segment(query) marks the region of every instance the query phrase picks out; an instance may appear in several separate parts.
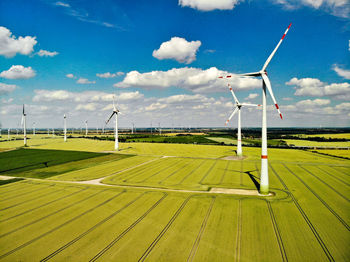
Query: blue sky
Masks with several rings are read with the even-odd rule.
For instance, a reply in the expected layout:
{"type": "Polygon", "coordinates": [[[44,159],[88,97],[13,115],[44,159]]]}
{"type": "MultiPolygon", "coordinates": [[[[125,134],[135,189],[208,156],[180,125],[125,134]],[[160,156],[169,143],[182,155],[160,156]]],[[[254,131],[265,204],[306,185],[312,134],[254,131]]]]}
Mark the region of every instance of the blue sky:
{"type": "MultiPolygon", "coordinates": [[[[289,24],[293,23],[291,28],[268,68],[269,75],[275,95],[284,115],[284,120],[280,121],[269,97],[269,126],[349,126],[350,106],[350,3],[345,0],[249,0],[216,0],[173,0],[97,1],[1,0],[0,5],[0,121],[3,127],[19,128],[21,118],[21,103],[27,104],[29,128],[34,121],[37,127],[61,127],[64,113],[68,114],[68,126],[81,127],[87,118],[90,127],[100,127],[111,111],[112,95],[116,95],[120,109],[124,114],[120,116],[121,127],[129,127],[133,121],[136,126],[162,125],[167,126],[223,126],[233,107],[232,98],[227,88],[227,81],[216,79],[220,75],[259,71],[289,24]]],[[[235,77],[230,82],[240,100],[253,103],[261,103],[261,80],[235,77]]],[[[243,113],[243,126],[261,126],[260,110],[250,109],[243,113]]],[[[232,120],[230,127],[236,127],[236,121],[232,120]]]]}

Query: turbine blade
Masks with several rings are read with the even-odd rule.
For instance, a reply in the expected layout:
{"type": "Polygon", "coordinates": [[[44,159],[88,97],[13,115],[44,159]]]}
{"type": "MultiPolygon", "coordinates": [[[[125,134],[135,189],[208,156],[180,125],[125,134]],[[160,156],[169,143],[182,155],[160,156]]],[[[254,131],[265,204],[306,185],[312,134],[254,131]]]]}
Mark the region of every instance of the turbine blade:
{"type": "Polygon", "coordinates": [[[232,88],[230,84],[228,84],[228,86],[234,99],[237,105],[238,103],[239,105],[239,102],[236,96],[235,97],[235,93],[234,93],[232,88]]]}
{"type": "Polygon", "coordinates": [[[115,96],[113,96],[113,110],[116,111],[115,102],[115,96]]]}
{"type": "Polygon", "coordinates": [[[23,113],[21,114],[25,115],[25,108],[23,103],[23,113]]]}
{"type": "Polygon", "coordinates": [[[277,45],[268,58],[265,63],[262,69],[262,71],[265,71],[268,65],[272,59],[280,45],[288,32],[292,24],[291,22],[288,27],[280,40],[277,45]]]}
{"type": "Polygon", "coordinates": [[[261,75],[261,73],[259,72],[254,72],[250,73],[239,74],[236,76],[251,76],[256,77],[261,75]]]}
{"type": "Polygon", "coordinates": [[[108,124],[110,120],[113,116],[115,113],[114,111],[106,122],[105,124],[107,125],[108,124]]]}
{"type": "Polygon", "coordinates": [[[240,104],[243,106],[250,106],[257,107],[262,105],[255,104],[245,103],[240,104]]]}
{"type": "Polygon", "coordinates": [[[239,110],[238,107],[235,107],[234,111],[232,113],[226,122],[225,124],[226,126],[231,119],[237,112],[239,110]]]}
{"type": "Polygon", "coordinates": [[[270,81],[269,80],[269,79],[266,74],[261,74],[261,75],[266,86],[268,90],[275,105],[276,109],[277,109],[281,119],[283,119],[283,118],[278,105],[273,93],[270,81]]]}

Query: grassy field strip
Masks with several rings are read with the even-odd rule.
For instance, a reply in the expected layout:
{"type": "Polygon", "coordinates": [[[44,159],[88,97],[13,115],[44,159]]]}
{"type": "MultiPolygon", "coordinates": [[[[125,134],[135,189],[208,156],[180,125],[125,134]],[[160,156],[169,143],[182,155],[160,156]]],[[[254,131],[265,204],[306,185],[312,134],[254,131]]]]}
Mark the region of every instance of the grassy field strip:
{"type": "Polygon", "coordinates": [[[179,184],[179,183],[183,177],[191,173],[198,165],[201,161],[200,160],[189,159],[189,160],[179,162],[184,164],[180,169],[174,170],[170,173],[171,172],[166,172],[171,174],[164,178],[161,181],[157,182],[161,185],[169,186],[179,184]]]}
{"type": "MultiPolygon", "coordinates": [[[[169,195],[138,224],[120,238],[121,234],[115,234],[114,240],[119,240],[114,242],[97,252],[89,258],[92,258],[99,254],[103,253],[101,260],[108,261],[117,261],[121,259],[124,261],[136,261],[141,257],[143,253],[162,230],[164,226],[168,223],[172,215],[177,211],[184,199],[183,197],[169,195]]],[[[127,230],[131,225],[122,232],[127,230]]]]}
{"type": "MultiPolygon", "coordinates": [[[[107,204],[122,194],[124,192],[108,191],[107,190],[98,195],[98,198],[93,198],[89,200],[89,205],[81,205],[75,206],[60,213],[57,216],[51,217],[46,221],[45,227],[41,224],[36,224],[28,228],[26,228],[19,233],[17,232],[0,239],[0,259],[5,259],[12,262],[16,256],[24,257],[28,256],[27,248],[32,251],[31,245],[41,239],[52,234],[54,232],[85,216],[92,212],[94,213],[99,213],[101,207],[107,204]]],[[[50,243],[45,243],[52,245],[52,242],[50,243]]],[[[38,249],[41,251],[44,249],[38,249]]]]}
{"type": "Polygon", "coordinates": [[[319,167],[317,167],[322,173],[326,174],[331,177],[335,180],[336,180],[345,185],[350,186],[350,183],[349,183],[345,181],[350,181],[349,177],[343,176],[342,175],[342,174],[337,172],[333,172],[333,170],[328,170],[324,167],[317,166],[319,167]]]}
{"type": "Polygon", "coordinates": [[[348,253],[348,248],[346,244],[349,239],[349,231],[346,226],[341,222],[342,218],[337,217],[333,212],[334,212],[319,196],[310,190],[304,180],[295,175],[291,169],[283,165],[281,166],[274,164],[274,168],[278,168],[277,172],[284,174],[288,171],[291,175],[284,175],[283,177],[291,193],[293,190],[292,198],[295,198],[294,202],[297,206],[317,238],[325,253],[329,259],[345,261],[348,253]],[[337,235],[333,233],[337,231],[337,235]]]}
{"type": "Polygon", "coordinates": [[[83,224],[85,226],[79,226],[79,232],[74,226],[74,224],[70,225],[72,234],[68,237],[63,235],[64,232],[57,232],[56,235],[61,238],[60,244],[56,250],[54,250],[40,261],[47,261],[53,258],[54,260],[59,261],[71,260],[72,258],[71,254],[75,254],[78,256],[74,260],[87,261],[97,254],[114,240],[115,236],[119,235],[141,216],[148,212],[147,211],[151,212],[156,206],[154,206],[157,202],[159,203],[164,200],[167,194],[151,192],[143,193],[131,193],[127,192],[124,196],[123,201],[111,207],[108,213],[104,209],[104,214],[90,220],[83,224]]]}
{"type": "Polygon", "coordinates": [[[185,160],[180,162],[179,166],[175,167],[174,169],[172,168],[171,170],[167,172],[161,173],[162,175],[159,177],[156,178],[159,180],[158,183],[160,185],[165,185],[165,181],[172,178],[174,176],[178,174],[180,173],[178,172],[186,172],[185,170],[192,167],[190,165],[195,161],[193,160],[185,160]]]}
{"type": "Polygon", "coordinates": [[[67,163],[62,164],[48,167],[40,168],[33,170],[26,171],[22,172],[16,174],[16,176],[26,177],[47,178],[53,176],[60,175],[68,172],[72,172],[76,170],[80,170],[102,164],[115,161],[121,160],[130,156],[126,155],[114,154],[98,154],[97,156],[92,158],[81,160],[72,161],[67,163]]]}
{"type": "Polygon", "coordinates": [[[240,200],[223,197],[217,197],[213,206],[205,227],[202,233],[200,241],[198,245],[196,253],[192,260],[195,261],[233,261],[237,258],[239,258],[239,249],[235,249],[240,242],[241,236],[240,237],[239,222],[240,217],[239,210],[239,206],[240,200]]]}
{"type": "Polygon", "coordinates": [[[51,180],[74,181],[82,181],[95,179],[111,175],[111,174],[119,172],[125,169],[128,169],[132,167],[143,163],[156,158],[152,157],[136,156],[120,160],[108,162],[103,164],[99,164],[95,166],[79,170],[70,172],[50,178],[51,180]]]}
{"type": "Polygon", "coordinates": [[[60,191],[65,190],[62,188],[58,189],[55,185],[51,185],[51,186],[45,188],[39,189],[31,193],[26,194],[26,196],[25,200],[16,198],[17,199],[11,199],[7,201],[6,200],[6,205],[2,204],[0,210],[0,216],[1,218],[4,212],[3,211],[24,205],[24,204],[29,203],[38,199],[44,198],[48,195],[50,195],[56,193],[56,191],[60,191]]]}
{"type": "Polygon", "coordinates": [[[319,172],[320,169],[318,167],[314,166],[298,165],[300,167],[310,175],[317,179],[318,180],[333,191],[339,196],[345,200],[349,202],[350,202],[350,190],[349,186],[345,185],[340,181],[336,179],[332,176],[330,176],[324,172],[319,172]]]}
{"type": "MultiPolygon", "coordinates": [[[[12,208],[10,212],[4,212],[1,216],[0,222],[6,221],[20,216],[33,211],[40,208],[51,204],[61,199],[63,199],[71,195],[73,195],[85,189],[71,186],[67,187],[68,186],[62,187],[58,186],[55,191],[51,192],[53,193],[48,193],[46,199],[45,198],[43,202],[39,201],[41,202],[34,201],[34,203],[30,202],[28,202],[22,205],[17,206],[14,208],[12,208]]],[[[35,200],[39,199],[41,198],[35,198],[37,199],[35,200]]]]}
{"type": "Polygon", "coordinates": [[[338,167],[332,166],[332,168],[338,172],[339,172],[347,176],[350,176],[350,168],[346,167],[348,168],[344,167],[338,167]]]}
{"type": "Polygon", "coordinates": [[[311,176],[308,172],[304,170],[299,167],[288,167],[284,167],[297,178],[333,215],[350,231],[349,220],[350,222],[350,210],[349,201],[344,199],[340,197],[339,193],[328,187],[317,179],[311,176]]]}
{"type": "Polygon", "coordinates": [[[242,221],[241,258],[244,258],[248,261],[281,261],[282,258],[278,242],[273,230],[273,225],[265,201],[256,201],[248,199],[242,200],[242,221]],[[259,248],[255,247],[259,246],[259,248]]]}
{"type": "MultiPolygon", "coordinates": [[[[19,182],[18,182],[4,186],[1,186],[0,188],[4,190],[0,191],[1,192],[1,196],[0,200],[2,201],[6,201],[10,199],[15,199],[16,197],[20,197],[24,195],[29,193],[34,192],[40,188],[42,189],[42,185],[39,183],[32,183],[24,180],[19,182]]],[[[49,186],[51,185],[46,185],[49,186]]]]}
{"type": "Polygon", "coordinates": [[[285,142],[289,145],[293,144],[296,146],[302,146],[319,147],[350,147],[350,142],[323,142],[304,140],[298,140],[288,139],[284,139],[285,142]]]}
{"type": "Polygon", "coordinates": [[[12,217],[4,221],[3,225],[8,231],[1,233],[0,238],[4,237],[24,229],[24,228],[29,227],[37,223],[46,223],[45,219],[49,218],[65,210],[85,202],[99,194],[105,190],[93,190],[83,191],[77,195],[56,203],[54,207],[46,207],[42,209],[35,211],[29,214],[25,214],[25,216],[16,217],[15,220],[11,220],[12,217]]]}
{"type": "Polygon", "coordinates": [[[204,219],[210,207],[211,199],[206,197],[207,198],[192,196],[179,212],[174,214],[173,220],[169,221],[172,224],[168,224],[153,242],[140,258],[140,262],[146,260],[153,261],[161,261],[166,257],[168,261],[186,261],[191,253],[192,248],[199,233],[204,219]]]}
{"type": "Polygon", "coordinates": [[[324,149],[316,149],[318,150],[313,150],[311,151],[316,151],[321,154],[325,154],[333,156],[344,157],[350,158],[350,150],[344,150],[334,149],[330,150],[324,149]]]}
{"type": "Polygon", "coordinates": [[[218,160],[216,163],[216,165],[210,171],[206,177],[202,180],[201,184],[208,184],[206,185],[213,184],[218,184],[221,178],[225,171],[225,168],[227,164],[227,162],[222,160],[218,160]]]}

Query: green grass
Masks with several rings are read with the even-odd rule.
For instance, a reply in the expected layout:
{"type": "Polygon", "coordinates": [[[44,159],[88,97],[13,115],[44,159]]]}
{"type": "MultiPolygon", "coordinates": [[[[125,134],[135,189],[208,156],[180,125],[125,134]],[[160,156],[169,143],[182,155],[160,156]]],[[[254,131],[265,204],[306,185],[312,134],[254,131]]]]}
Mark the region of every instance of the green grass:
{"type": "Polygon", "coordinates": [[[320,149],[318,150],[312,150],[312,152],[318,152],[318,153],[332,156],[341,157],[350,158],[350,150],[340,150],[334,149],[330,150],[324,149],[320,149]]]}
{"type": "MultiPolygon", "coordinates": [[[[0,175],[7,175],[16,176],[35,177],[42,178],[56,175],[61,172],[66,172],[75,168],[80,168],[85,165],[89,165],[94,162],[99,162],[92,158],[104,157],[105,155],[96,153],[73,151],[46,150],[28,149],[22,148],[17,150],[8,151],[0,153],[0,175]],[[82,163],[77,161],[85,159],[90,159],[82,163]],[[38,172],[37,169],[41,169],[38,172]],[[69,164],[63,165],[65,163],[69,164]]],[[[105,161],[106,158],[100,159],[105,161]]],[[[123,156],[119,156],[119,158],[123,158],[123,156]]]]}
{"type": "Polygon", "coordinates": [[[317,147],[350,147],[350,142],[322,142],[303,140],[297,140],[287,139],[283,141],[286,141],[288,145],[302,146],[317,147]]]}
{"type": "MultiPolygon", "coordinates": [[[[139,143],[123,143],[121,154],[88,153],[102,156],[58,163],[64,158],[60,157],[54,166],[20,171],[31,176],[45,176],[45,171],[55,175],[46,180],[28,179],[0,186],[0,261],[39,261],[46,258],[57,261],[140,261],[286,261],[345,261],[349,259],[350,223],[350,161],[301,150],[283,149],[269,149],[269,175],[271,191],[277,194],[272,197],[209,194],[205,192],[211,187],[255,189],[252,177],[259,183],[260,148],[243,148],[245,160],[222,160],[221,156],[234,155],[234,147],[198,145],[139,143]],[[116,186],[98,186],[86,184],[74,184],[68,182],[104,178],[103,182],[116,186]],[[161,158],[162,155],[175,156],[161,158]],[[185,190],[177,192],[172,189],[185,190]]],[[[78,139],[65,143],[51,140],[36,147],[72,150],[109,151],[110,142],[78,139]]],[[[23,154],[35,164],[35,160],[50,156],[49,152],[55,152],[56,156],[62,156],[55,151],[36,149],[22,149],[0,153],[0,162],[7,163],[1,156],[14,152],[23,154]]],[[[12,161],[11,165],[21,167],[22,156],[6,157],[12,161]]],[[[61,154],[76,153],[69,157],[82,155],[80,151],[65,151],[61,154]]]]}

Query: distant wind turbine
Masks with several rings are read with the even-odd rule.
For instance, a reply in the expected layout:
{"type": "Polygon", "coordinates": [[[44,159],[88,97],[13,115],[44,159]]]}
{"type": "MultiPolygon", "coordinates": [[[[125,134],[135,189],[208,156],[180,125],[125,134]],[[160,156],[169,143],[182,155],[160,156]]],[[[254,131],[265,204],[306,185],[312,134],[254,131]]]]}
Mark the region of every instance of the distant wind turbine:
{"type": "Polygon", "coordinates": [[[115,150],[117,151],[119,150],[118,133],[118,114],[120,114],[120,111],[116,108],[114,99],[114,95],[113,98],[113,111],[111,115],[107,121],[106,122],[106,126],[114,115],[115,115],[115,150]]]}
{"type": "Polygon", "coordinates": [[[33,136],[35,136],[35,122],[33,122],[33,136]]]}
{"type": "MultiPolygon", "coordinates": [[[[240,74],[240,76],[254,77],[262,77],[262,105],[263,109],[262,118],[262,143],[261,166],[260,189],[260,193],[266,195],[269,193],[269,185],[268,166],[267,143],[267,127],[266,118],[267,120],[266,111],[266,87],[269,92],[272,99],[279,114],[281,119],[283,118],[276,100],[274,96],[269,78],[268,78],[266,69],[289,30],[291,26],[291,23],[284,33],[282,37],[275,48],[265,62],[261,70],[257,72],[250,73],[240,74]]],[[[226,78],[230,78],[232,76],[226,76],[226,78]]]]}
{"type": "Polygon", "coordinates": [[[232,89],[232,88],[229,83],[228,86],[234,99],[236,104],[234,110],[226,122],[225,125],[229,124],[228,123],[234,115],[238,112],[238,124],[237,143],[237,154],[238,156],[242,156],[242,152],[241,131],[241,108],[245,106],[252,106],[254,107],[261,106],[261,105],[245,103],[240,103],[232,89]]]}
{"type": "Polygon", "coordinates": [[[23,129],[24,141],[24,146],[27,146],[27,142],[26,129],[26,117],[24,103],[23,105],[22,120],[23,129]]]}
{"type": "Polygon", "coordinates": [[[86,119],[85,124],[85,136],[89,135],[88,134],[88,122],[86,119]]]}
{"type": "Polygon", "coordinates": [[[68,141],[67,140],[67,131],[66,118],[66,114],[64,114],[64,142],[68,141]]]}

